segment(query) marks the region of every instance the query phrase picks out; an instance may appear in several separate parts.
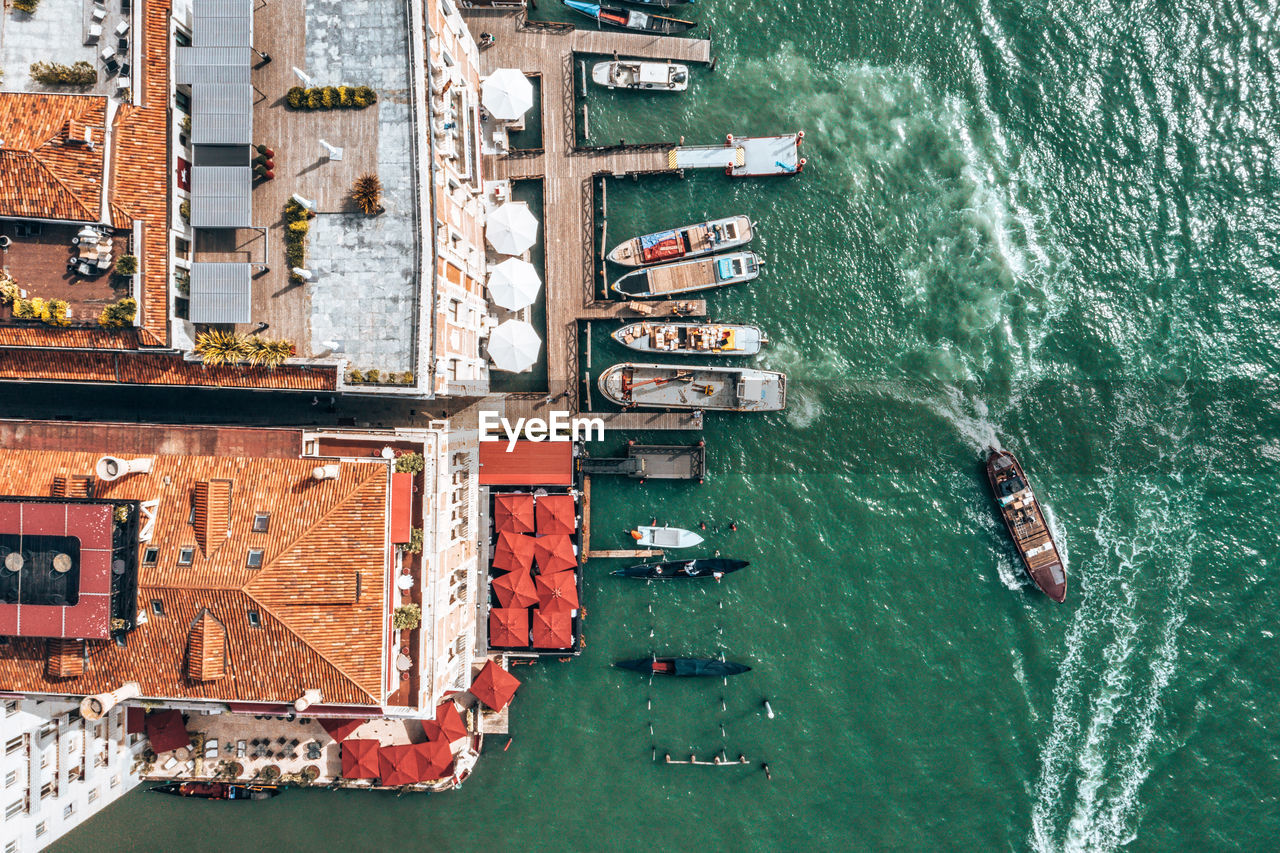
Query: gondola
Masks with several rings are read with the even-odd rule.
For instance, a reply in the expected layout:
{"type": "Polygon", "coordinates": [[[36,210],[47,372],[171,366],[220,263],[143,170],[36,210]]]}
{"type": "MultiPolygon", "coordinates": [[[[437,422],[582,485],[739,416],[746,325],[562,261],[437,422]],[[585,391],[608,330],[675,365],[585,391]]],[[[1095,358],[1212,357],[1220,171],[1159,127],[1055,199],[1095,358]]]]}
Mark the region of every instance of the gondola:
{"type": "Polygon", "coordinates": [[[692,579],[713,577],[718,580],[722,575],[742,569],[749,565],[748,561],[719,558],[710,558],[685,561],[675,561],[636,565],[615,570],[611,574],[618,577],[650,579],[692,579]]]}
{"type": "Polygon", "coordinates": [[[614,666],[644,674],[683,677],[721,677],[749,672],[751,667],[742,664],[711,658],[678,658],[672,657],[660,658],[647,658],[616,662],[614,666]]]}
{"type": "Polygon", "coordinates": [[[262,800],[274,797],[282,793],[283,788],[273,785],[257,785],[220,782],[175,782],[150,787],[148,791],[190,798],[214,800],[262,800]]]}
{"type": "Polygon", "coordinates": [[[561,0],[566,6],[604,25],[654,34],[669,35],[681,33],[696,27],[696,23],[670,17],[648,14],[648,13],[575,0],[561,0]]]}

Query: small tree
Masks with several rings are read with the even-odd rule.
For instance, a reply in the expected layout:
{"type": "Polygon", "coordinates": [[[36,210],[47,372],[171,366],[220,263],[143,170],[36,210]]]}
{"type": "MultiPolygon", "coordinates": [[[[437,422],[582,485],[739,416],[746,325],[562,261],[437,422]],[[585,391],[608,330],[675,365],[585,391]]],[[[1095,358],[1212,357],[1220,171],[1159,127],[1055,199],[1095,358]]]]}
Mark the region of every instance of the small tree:
{"type": "Polygon", "coordinates": [[[421,473],[424,469],[424,460],[421,454],[412,452],[400,455],[396,460],[395,465],[395,471],[398,473],[405,473],[416,474],[421,473]]]}
{"type": "Polygon", "coordinates": [[[248,362],[252,365],[260,365],[272,368],[281,364],[285,361],[294,353],[295,347],[289,340],[265,338],[256,335],[248,340],[249,351],[247,357],[248,362]]]}
{"type": "Polygon", "coordinates": [[[137,302],[133,297],[125,297],[115,303],[104,308],[98,319],[99,325],[110,328],[120,328],[132,324],[136,318],[137,302]]]}
{"type": "Polygon", "coordinates": [[[424,539],[424,532],[422,528],[414,528],[411,532],[411,537],[410,541],[399,546],[402,551],[414,554],[419,554],[422,552],[424,539]]]}
{"type": "Polygon", "coordinates": [[[400,630],[411,630],[417,628],[421,623],[421,610],[417,604],[411,603],[396,608],[393,614],[392,621],[393,628],[400,630]]]}
{"type": "Polygon", "coordinates": [[[138,269],[138,260],[136,256],[131,254],[126,254],[119,257],[116,262],[114,270],[117,275],[124,276],[131,276],[137,273],[138,269]]]}
{"type": "Polygon", "coordinates": [[[209,330],[198,335],[195,342],[194,350],[206,365],[213,366],[241,361],[248,357],[251,345],[246,337],[237,333],[219,330],[209,330]]]}
{"type": "Polygon", "coordinates": [[[381,206],[381,197],[383,189],[380,180],[376,174],[369,173],[358,177],[349,196],[364,214],[371,215],[378,213],[381,206]]]}

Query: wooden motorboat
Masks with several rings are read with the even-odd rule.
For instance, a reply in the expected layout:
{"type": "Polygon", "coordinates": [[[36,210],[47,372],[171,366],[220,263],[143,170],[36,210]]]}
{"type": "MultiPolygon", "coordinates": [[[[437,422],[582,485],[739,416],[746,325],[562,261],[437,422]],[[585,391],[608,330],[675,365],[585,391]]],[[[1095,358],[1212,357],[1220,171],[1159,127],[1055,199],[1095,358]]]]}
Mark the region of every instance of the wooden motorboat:
{"type": "Polygon", "coordinates": [[[763,264],[754,252],[740,251],[705,258],[685,260],[635,270],[620,277],[611,286],[614,291],[628,297],[637,298],[662,297],[736,284],[756,279],[763,264]]]}
{"type": "Polygon", "coordinates": [[[688,530],[666,526],[641,526],[634,529],[631,534],[637,545],[662,549],[691,547],[701,543],[704,539],[698,534],[688,530]]]}
{"type": "Polygon", "coordinates": [[[779,372],[748,368],[621,363],[606,369],[599,378],[598,386],[605,398],[621,406],[754,412],[782,410],[785,406],[786,376],[779,372]]]}
{"type": "Polygon", "coordinates": [[[645,321],[626,325],[612,333],[613,339],[636,351],[676,355],[729,356],[742,356],[758,354],[767,339],[761,329],[751,325],[683,322],[669,323],[645,321]]]}
{"type": "Polygon", "coordinates": [[[217,782],[200,782],[196,781],[182,782],[176,781],[150,787],[148,791],[184,797],[214,800],[265,800],[279,795],[283,790],[280,786],[217,782]]]}
{"type": "Polygon", "coordinates": [[[1067,584],[1065,569],[1039,504],[1030,487],[1026,476],[1018,460],[1009,451],[993,449],[986,460],[987,476],[1000,513],[1018,551],[1025,570],[1037,586],[1054,601],[1059,603],[1065,600],[1067,584]]]}
{"type": "Polygon", "coordinates": [[[618,577],[649,579],[690,579],[713,578],[717,580],[725,574],[743,569],[750,564],[746,561],[721,558],[696,559],[695,560],[663,562],[637,565],[615,570],[611,574],[618,577]]]}
{"type": "Polygon", "coordinates": [[[687,90],[689,83],[689,66],[677,63],[634,60],[616,60],[596,63],[592,69],[593,82],[611,89],[616,88],[647,91],[682,92],[687,90]]]}
{"type": "Polygon", "coordinates": [[[739,663],[724,661],[713,658],[654,657],[616,662],[614,666],[649,675],[661,675],[683,677],[720,677],[739,674],[750,671],[751,667],[739,663]]]}
{"type": "Polygon", "coordinates": [[[608,253],[607,260],[620,265],[636,267],[699,257],[740,247],[750,242],[753,237],[753,225],[748,217],[738,215],[680,227],[635,237],[620,244],[608,253]]]}
{"type": "Polygon", "coordinates": [[[604,25],[654,34],[669,35],[681,33],[695,28],[697,23],[665,16],[654,15],[639,11],[574,0],[561,0],[566,6],[604,25]]]}

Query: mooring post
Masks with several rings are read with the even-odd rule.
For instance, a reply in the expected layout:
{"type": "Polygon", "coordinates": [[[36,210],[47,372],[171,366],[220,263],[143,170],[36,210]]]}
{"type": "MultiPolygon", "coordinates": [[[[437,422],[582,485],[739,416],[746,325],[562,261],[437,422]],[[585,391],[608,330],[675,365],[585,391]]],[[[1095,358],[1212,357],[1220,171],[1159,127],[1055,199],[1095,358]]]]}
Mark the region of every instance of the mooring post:
{"type": "Polygon", "coordinates": [[[586,61],[581,59],[579,63],[581,71],[581,96],[586,97],[587,92],[586,69],[586,61]]]}
{"type": "Polygon", "coordinates": [[[592,339],[591,334],[591,321],[587,321],[586,326],[586,365],[588,369],[591,367],[592,357],[591,343],[592,339]]]}
{"type": "Polygon", "coordinates": [[[591,390],[591,384],[590,371],[584,371],[584,376],[583,380],[585,388],[585,407],[580,407],[580,411],[592,411],[591,390]]]}
{"type": "Polygon", "coordinates": [[[583,131],[582,135],[584,140],[590,139],[588,105],[584,102],[582,106],[583,124],[583,131]]]}

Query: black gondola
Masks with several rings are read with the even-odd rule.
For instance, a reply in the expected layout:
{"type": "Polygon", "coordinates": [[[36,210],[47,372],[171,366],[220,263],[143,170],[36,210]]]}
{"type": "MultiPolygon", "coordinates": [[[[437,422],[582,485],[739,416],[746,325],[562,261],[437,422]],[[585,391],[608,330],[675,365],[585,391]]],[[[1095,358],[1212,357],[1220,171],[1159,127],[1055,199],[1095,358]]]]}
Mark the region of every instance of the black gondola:
{"type": "Polygon", "coordinates": [[[675,561],[637,565],[615,570],[610,574],[621,577],[648,579],[689,579],[713,577],[717,579],[724,574],[742,569],[750,564],[746,561],[720,558],[710,558],[684,561],[675,561]]]}
{"type": "Polygon", "coordinates": [[[265,800],[276,796],[283,791],[279,786],[269,785],[256,785],[221,782],[171,782],[150,787],[149,791],[183,797],[216,800],[265,800]]]}
{"type": "Polygon", "coordinates": [[[655,657],[616,662],[614,666],[645,674],[684,677],[695,677],[704,676],[719,677],[740,674],[750,671],[751,667],[739,663],[710,658],[679,658],[673,657],[659,658],[655,657]]]}

